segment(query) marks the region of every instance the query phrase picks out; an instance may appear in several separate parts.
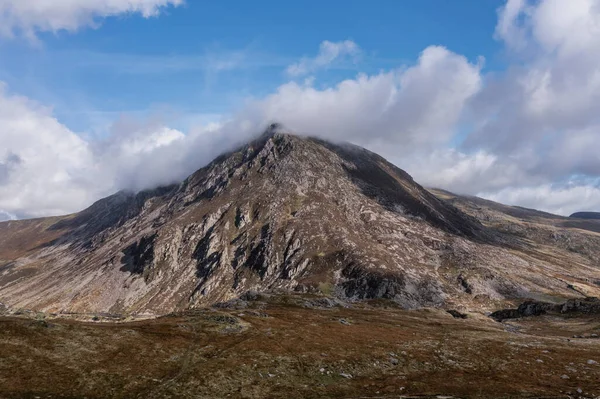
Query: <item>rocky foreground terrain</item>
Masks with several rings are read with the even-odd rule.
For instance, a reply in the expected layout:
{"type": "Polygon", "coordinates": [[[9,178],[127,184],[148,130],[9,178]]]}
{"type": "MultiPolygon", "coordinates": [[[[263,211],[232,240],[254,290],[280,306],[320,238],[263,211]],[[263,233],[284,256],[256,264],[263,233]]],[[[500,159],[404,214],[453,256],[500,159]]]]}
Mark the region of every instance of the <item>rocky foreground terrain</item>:
{"type": "Polygon", "coordinates": [[[422,187],[405,172],[363,148],[281,133],[275,126],[253,142],[220,157],[179,184],[133,194],[122,192],[99,201],[79,214],[0,223],[0,398],[93,398],[334,397],[352,398],[379,397],[570,397],[593,398],[600,396],[600,301],[600,244],[600,220],[569,218],[422,187]]]}

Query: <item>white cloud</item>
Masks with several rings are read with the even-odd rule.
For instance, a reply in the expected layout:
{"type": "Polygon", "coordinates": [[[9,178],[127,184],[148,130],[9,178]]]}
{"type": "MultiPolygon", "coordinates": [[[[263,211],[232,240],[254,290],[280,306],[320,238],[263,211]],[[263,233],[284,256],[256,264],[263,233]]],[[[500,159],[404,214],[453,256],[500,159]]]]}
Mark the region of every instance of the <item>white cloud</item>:
{"type": "Polygon", "coordinates": [[[4,86],[0,86],[0,138],[3,147],[0,151],[0,218],[29,217],[62,214],[79,210],[101,197],[110,194],[119,188],[117,177],[128,173],[126,168],[128,160],[137,159],[181,139],[182,134],[171,129],[156,127],[152,130],[136,131],[127,136],[120,136],[117,142],[110,146],[105,142],[88,142],[57,121],[51,110],[23,97],[9,94],[4,86]]]}
{"type": "Polygon", "coordinates": [[[481,80],[480,73],[481,63],[471,64],[466,58],[439,46],[432,46],[425,49],[414,66],[370,76],[361,74],[355,78],[342,81],[334,87],[323,89],[291,82],[283,85],[273,94],[251,105],[251,113],[262,116],[263,121],[278,120],[293,130],[322,136],[335,140],[346,140],[383,149],[392,143],[401,152],[411,151],[416,146],[429,148],[433,144],[443,143],[449,140],[464,108],[466,101],[480,90],[481,80]]]}
{"type": "Polygon", "coordinates": [[[297,63],[290,65],[286,71],[288,75],[295,77],[305,75],[320,69],[329,67],[336,62],[349,57],[353,59],[360,55],[361,51],[359,46],[355,42],[348,40],[337,42],[326,41],[321,43],[318,55],[314,58],[309,58],[305,57],[297,63]]]}
{"type": "MultiPolygon", "coordinates": [[[[457,193],[469,193],[474,191],[505,186],[508,179],[502,174],[497,173],[497,165],[498,159],[492,154],[482,151],[468,155],[453,149],[434,150],[428,154],[421,153],[405,159],[397,158],[395,162],[410,170],[416,180],[426,186],[438,188],[450,188],[457,193]],[[483,182],[484,186],[474,187],[474,182],[483,182]]],[[[514,181],[514,175],[510,181],[514,181]]]]}
{"type": "Polygon", "coordinates": [[[594,211],[600,210],[600,188],[592,185],[585,185],[574,183],[568,183],[567,185],[561,186],[546,184],[536,186],[516,187],[518,188],[511,187],[491,193],[481,193],[482,197],[498,202],[511,205],[517,205],[533,209],[541,209],[552,213],[564,215],[570,215],[576,212],[589,210],[594,211]]]}
{"type": "Polygon", "coordinates": [[[579,54],[586,51],[591,47],[597,47],[600,30],[600,2],[596,0],[571,0],[567,2],[560,0],[548,0],[537,2],[525,0],[508,0],[504,7],[499,11],[499,20],[496,30],[497,37],[505,41],[510,48],[518,51],[537,47],[546,54],[555,52],[558,57],[562,57],[579,54]]]}
{"type": "Polygon", "coordinates": [[[0,34],[7,36],[13,36],[17,34],[22,34],[30,38],[35,38],[36,32],[44,32],[75,31],[82,27],[97,26],[100,20],[107,17],[137,13],[146,18],[158,15],[162,9],[168,6],[177,6],[183,4],[184,0],[0,0],[0,34]]]}
{"type": "Polygon", "coordinates": [[[18,163],[7,169],[1,185],[0,210],[8,213],[20,215],[25,214],[34,216],[52,213],[61,213],[66,207],[81,206],[91,194],[84,188],[73,183],[80,175],[88,173],[91,166],[88,162],[89,152],[88,145],[78,136],[56,121],[51,115],[51,111],[25,98],[7,94],[3,86],[0,90],[0,135],[4,154],[0,153],[0,157],[6,166],[8,158],[19,159],[18,163]]]}
{"type": "MultiPolygon", "coordinates": [[[[600,157],[595,149],[600,141],[600,0],[578,0],[572,1],[550,0],[539,2],[520,0],[510,0],[500,11],[495,35],[505,43],[515,62],[506,72],[488,77],[484,88],[473,100],[472,114],[476,116],[476,129],[465,141],[464,148],[470,151],[485,151],[497,157],[495,170],[504,170],[510,165],[515,171],[511,188],[505,187],[502,198],[509,198],[507,190],[516,190],[524,202],[523,187],[542,187],[546,190],[558,190],[556,195],[563,198],[564,187],[572,176],[579,174],[591,177],[600,176],[600,157]]],[[[565,205],[559,207],[549,197],[537,205],[547,210],[568,209],[565,205]]],[[[472,179],[470,192],[477,193],[476,188],[491,189],[484,184],[490,178],[486,176],[482,180],[472,179]]],[[[595,186],[589,185],[591,192],[596,192],[595,186]]],[[[577,192],[571,188],[568,193],[577,192]]]]}
{"type": "Polygon", "coordinates": [[[525,62],[525,67],[512,67],[509,72],[491,80],[486,90],[479,98],[481,105],[479,114],[485,118],[482,128],[471,140],[477,145],[483,145],[496,151],[509,152],[521,147],[538,143],[543,136],[561,134],[568,130],[570,136],[576,135],[578,130],[585,130],[591,126],[600,124],[600,0],[576,0],[572,1],[552,0],[536,3],[514,0],[510,0],[500,14],[500,21],[497,28],[498,37],[505,41],[509,50],[513,50],[518,62],[525,62]]]}

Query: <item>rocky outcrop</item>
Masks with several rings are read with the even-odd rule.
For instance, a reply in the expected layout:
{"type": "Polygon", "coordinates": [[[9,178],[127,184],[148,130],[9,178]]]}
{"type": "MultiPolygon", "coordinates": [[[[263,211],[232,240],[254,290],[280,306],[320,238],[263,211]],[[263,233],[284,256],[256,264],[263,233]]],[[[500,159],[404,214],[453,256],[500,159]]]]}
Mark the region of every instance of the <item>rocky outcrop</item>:
{"type": "Polygon", "coordinates": [[[498,321],[517,318],[543,315],[549,313],[572,314],[570,313],[589,314],[600,314],[600,299],[593,297],[578,299],[571,299],[561,304],[557,304],[535,301],[527,301],[523,303],[516,309],[504,309],[496,311],[490,314],[491,317],[498,321]]]}
{"type": "Polygon", "coordinates": [[[533,316],[539,316],[545,314],[549,311],[557,311],[561,306],[549,303],[531,301],[527,301],[519,305],[518,309],[504,309],[493,312],[490,316],[491,317],[498,321],[517,318],[533,316]]]}

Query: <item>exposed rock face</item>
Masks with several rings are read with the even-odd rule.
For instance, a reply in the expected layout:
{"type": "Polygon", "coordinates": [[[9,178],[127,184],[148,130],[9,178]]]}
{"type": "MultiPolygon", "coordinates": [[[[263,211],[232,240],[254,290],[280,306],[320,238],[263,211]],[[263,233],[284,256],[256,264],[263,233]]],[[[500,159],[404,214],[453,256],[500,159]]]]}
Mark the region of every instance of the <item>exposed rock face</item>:
{"type": "MultiPolygon", "coordinates": [[[[118,193],[77,214],[61,218],[0,223],[0,301],[7,305],[49,311],[162,313],[227,301],[248,291],[287,290],[327,292],[348,299],[390,298],[407,307],[461,304],[488,306],[505,298],[526,297],[532,292],[549,292],[564,296],[579,296],[568,287],[562,274],[567,268],[567,261],[538,257],[520,250],[518,243],[504,233],[489,228],[471,216],[419,186],[410,176],[372,152],[350,145],[340,145],[270,131],[244,147],[216,159],[209,165],[193,174],[180,184],[134,194],[118,193]]],[[[581,262],[570,266],[568,271],[588,280],[599,270],[581,262]]]]}

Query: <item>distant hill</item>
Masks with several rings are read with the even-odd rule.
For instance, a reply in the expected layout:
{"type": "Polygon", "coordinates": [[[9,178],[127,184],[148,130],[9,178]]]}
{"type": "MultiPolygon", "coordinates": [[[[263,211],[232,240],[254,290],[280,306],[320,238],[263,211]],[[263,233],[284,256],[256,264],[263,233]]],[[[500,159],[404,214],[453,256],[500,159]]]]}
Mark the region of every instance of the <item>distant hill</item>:
{"type": "Polygon", "coordinates": [[[571,215],[569,216],[572,218],[587,219],[600,220],[600,212],[578,212],[571,215]]]}

